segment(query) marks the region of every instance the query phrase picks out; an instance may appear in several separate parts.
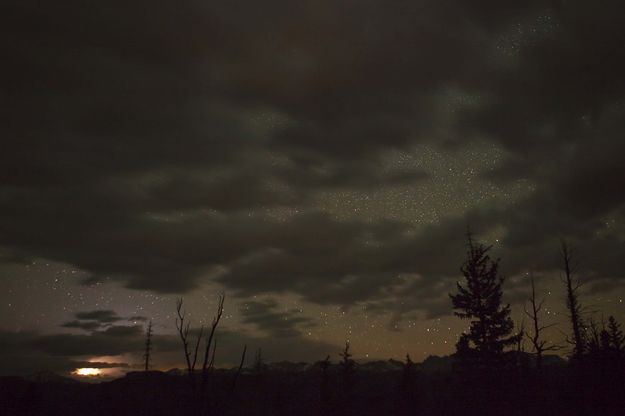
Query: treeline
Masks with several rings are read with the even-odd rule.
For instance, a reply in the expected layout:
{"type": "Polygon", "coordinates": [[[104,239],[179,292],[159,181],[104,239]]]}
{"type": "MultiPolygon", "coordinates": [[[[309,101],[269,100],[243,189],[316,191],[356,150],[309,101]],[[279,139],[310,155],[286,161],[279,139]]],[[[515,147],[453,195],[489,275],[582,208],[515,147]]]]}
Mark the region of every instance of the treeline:
{"type": "MultiPolygon", "coordinates": [[[[359,371],[348,342],[339,354],[338,364],[332,365],[329,356],[315,364],[310,371],[289,374],[273,371],[263,363],[261,351],[257,350],[252,368],[244,369],[247,346],[243,346],[238,368],[228,371],[216,370],[214,365],[217,347],[217,331],[223,312],[225,296],[219,294],[217,310],[209,327],[192,328],[180,298],[176,305],[176,324],[188,377],[185,383],[176,382],[176,394],[185,396],[185,408],[199,414],[293,414],[403,414],[498,415],[509,414],[554,415],[619,414],[625,404],[625,336],[614,316],[598,321],[584,310],[572,254],[566,243],[562,242],[560,249],[561,268],[568,322],[563,342],[555,343],[545,337],[545,331],[554,324],[545,324],[543,318],[544,299],[537,291],[533,274],[529,278],[529,298],[524,306],[524,320],[516,328],[511,316],[511,306],[503,302],[503,279],[499,271],[499,260],[490,257],[491,246],[475,242],[469,233],[467,241],[467,256],[460,269],[464,279],[458,282],[454,293],[449,294],[455,316],[470,323],[457,342],[451,373],[444,375],[420,374],[408,354],[399,371],[381,374],[359,371]],[[568,349],[568,367],[554,369],[543,366],[545,353],[568,349]]],[[[151,347],[151,322],[146,335],[145,370],[149,370],[151,347]]]]}
{"type": "MultiPolygon", "coordinates": [[[[450,295],[456,316],[470,321],[469,331],[462,334],[456,345],[456,367],[458,371],[471,372],[490,371],[512,366],[522,366],[526,364],[519,357],[509,353],[511,348],[518,353],[524,352],[524,340],[529,341],[537,370],[542,371],[543,355],[547,352],[563,349],[565,345],[550,343],[544,336],[544,331],[555,324],[545,325],[542,319],[544,300],[537,294],[533,275],[530,275],[530,296],[524,307],[524,313],[530,324],[524,322],[515,330],[510,305],[502,302],[502,285],[504,280],[499,274],[499,260],[493,260],[489,254],[491,247],[475,242],[469,233],[467,258],[461,268],[465,282],[457,282],[457,293],[450,295]]],[[[618,372],[622,370],[625,353],[625,338],[617,320],[612,315],[598,323],[593,315],[585,316],[579,292],[582,283],[574,277],[575,271],[571,250],[563,241],[560,248],[562,279],[566,298],[565,302],[570,329],[565,341],[570,346],[569,363],[575,367],[606,365],[618,372]]]]}

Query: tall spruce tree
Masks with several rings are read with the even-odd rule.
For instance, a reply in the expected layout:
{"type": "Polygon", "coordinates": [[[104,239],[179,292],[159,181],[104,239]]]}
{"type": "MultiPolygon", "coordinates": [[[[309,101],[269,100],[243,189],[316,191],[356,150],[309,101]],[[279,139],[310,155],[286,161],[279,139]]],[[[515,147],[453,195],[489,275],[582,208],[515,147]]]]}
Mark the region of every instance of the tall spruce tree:
{"type": "Polygon", "coordinates": [[[471,234],[469,232],[467,259],[460,269],[465,279],[465,285],[458,281],[457,286],[458,293],[449,295],[452,301],[456,316],[471,320],[469,331],[466,335],[465,342],[469,340],[469,347],[475,351],[475,357],[480,365],[489,368],[502,362],[504,348],[517,342],[519,335],[512,335],[514,324],[510,316],[510,304],[502,305],[502,284],[504,279],[498,275],[498,266],[499,260],[492,260],[488,254],[491,247],[474,243],[471,234]]]}

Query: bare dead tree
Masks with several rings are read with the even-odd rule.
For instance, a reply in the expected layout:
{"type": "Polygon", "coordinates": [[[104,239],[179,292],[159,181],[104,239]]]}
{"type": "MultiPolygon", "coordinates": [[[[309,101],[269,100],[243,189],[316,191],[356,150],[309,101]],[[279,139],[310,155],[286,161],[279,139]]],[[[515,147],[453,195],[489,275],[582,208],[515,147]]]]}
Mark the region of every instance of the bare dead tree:
{"type": "Polygon", "coordinates": [[[585,346],[588,353],[596,355],[600,352],[601,348],[601,332],[596,321],[592,315],[587,321],[587,325],[584,329],[584,334],[585,346]]]}
{"type": "Polygon", "coordinates": [[[526,332],[525,325],[525,320],[524,317],[518,327],[519,328],[517,334],[518,336],[516,340],[516,363],[517,367],[521,369],[525,367],[523,365],[524,359],[524,355],[525,351],[524,342],[526,332]]]}
{"type": "Polygon", "coordinates": [[[241,357],[240,363],[234,377],[232,384],[231,389],[234,390],[237,381],[239,377],[243,367],[245,360],[247,348],[247,345],[244,345],[244,348],[241,357]]]}
{"type": "Polygon", "coordinates": [[[547,341],[543,339],[541,335],[543,331],[555,325],[556,324],[544,325],[540,325],[540,315],[545,299],[538,300],[536,294],[534,276],[530,273],[531,291],[531,295],[528,301],[529,301],[530,311],[524,305],[524,311],[531,321],[533,333],[526,332],[525,334],[531,343],[536,357],[536,368],[540,371],[542,368],[543,353],[550,351],[555,351],[560,349],[560,346],[556,345],[549,345],[547,341]]]}
{"type": "Polygon", "coordinates": [[[194,370],[196,365],[197,361],[198,352],[202,337],[203,337],[204,327],[205,326],[201,324],[200,331],[196,340],[195,346],[194,349],[193,358],[191,368],[191,369],[192,374],[194,370]]]}
{"type": "Polygon", "coordinates": [[[214,368],[215,356],[215,354],[217,346],[217,338],[215,337],[213,342],[213,346],[211,356],[211,358],[209,362],[208,369],[210,371],[214,368]]]}
{"type": "Polygon", "coordinates": [[[151,356],[152,344],[151,346],[152,330],[152,320],[150,320],[147,327],[146,336],[145,350],[144,357],[144,371],[148,371],[149,369],[151,356]]]}
{"type": "Polygon", "coordinates": [[[194,373],[197,361],[198,352],[201,341],[204,335],[204,326],[202,325],[194,344],[193,356],[189,348],[190,338],[190,326],[191,322],[187,320],[186,312],[183,308],[183,299],[179,298],[176,303],[177,316],[176,319],[176,327],[183,345],[183,349],[189,377],[193,378],[194,373]]]}
{"type": "Polygon", "coordinates": [[[176,305],[177,314],[176,321],[176,326],[182,343],[189,376],[193,378],[193,368],[190,356],[189,347],[189,338],[190,322],[185,322],[186,317],[186,313],[183,309],[183,299],[181,298],[177,300],[176,305]]]}
{"type": "Polygon", "coordinates": [[[525,328],[525,319],[522,319],[521,323],[519,324],[518,337],[516,341],[516,350],[519,355],[525,351],[524,344],[523,340],[527,332],[525,328]]]}
{"type": "Polygon", "coordinates": [[[581,359],[585,350],[585,341],[582,333],[583,325],[581,313],[582,309],[579,299],[579,291],[581,284],[579,281],[573,282],[573,276],[575,269],[572,258],[572,253],[566,242],[562,239],[561,244],[561,250],[562,270],[564,273],[563,280],[566,290],[566,304],[569,314],[569,318],[571,322],[573,334],[573,339],[571,342],[573,345],[573,358],[581,359]]]}
{"type": "Polygon", "coordinates": [[[206,345],[204,353],[204,358],[202,368],[202,381],[205,385],[208,375],[208,371],[212,366],[211,361],[215,362],[214,361],[214,357],[216,346],[213,342],[215,336],[216,330],[218,326],[223,313],[224,308],[225,294],[221,292],[218,296],[218,305],[216,314],[213,318],[211,326],[210,332],[207,338],[206,345]],[[213,347],[212,356],[210,355],[211,351],[211,346],[213,347]],[[208,360],[210,356],[212,359],[208,360]]]}

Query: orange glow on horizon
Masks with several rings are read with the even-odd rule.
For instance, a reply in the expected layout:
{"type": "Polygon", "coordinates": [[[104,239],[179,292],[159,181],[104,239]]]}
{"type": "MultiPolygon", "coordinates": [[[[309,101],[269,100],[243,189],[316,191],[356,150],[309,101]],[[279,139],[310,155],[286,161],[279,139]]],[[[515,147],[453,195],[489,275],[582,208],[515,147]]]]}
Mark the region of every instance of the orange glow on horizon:
{"type": "Polygon", "coordinates": [[[79,368],[74,371],[74,374],[81,376],[96,376],[101,374],[101,370],[97,368],[79,368]]]}

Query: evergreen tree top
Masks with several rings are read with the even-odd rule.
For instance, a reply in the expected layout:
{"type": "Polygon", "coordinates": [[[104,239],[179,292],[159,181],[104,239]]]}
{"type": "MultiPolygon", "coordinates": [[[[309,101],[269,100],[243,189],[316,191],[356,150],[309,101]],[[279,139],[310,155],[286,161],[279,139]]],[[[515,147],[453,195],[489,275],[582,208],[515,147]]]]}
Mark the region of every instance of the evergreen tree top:
{"type": "Polygon", "coordinates": [[[471,320],[470,329],[464,341],[472,343],[477,351],[486,355],[502,355],[504,347],[515,343],[519,336],[511,335],[514,325],[510,315],[510,304],[502,305],[502,284],[504,280],[499,274],[499,260],[492,260],[488,253],[492,247],[474,243],[471,234],[469,234],[467,257],[460,270],[464,278],[464,282],[457,282],[457,294],[449,294],[457,317],[471,320]]]}

